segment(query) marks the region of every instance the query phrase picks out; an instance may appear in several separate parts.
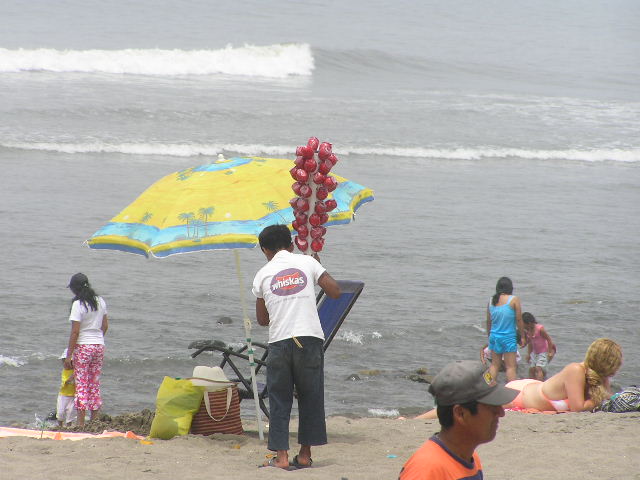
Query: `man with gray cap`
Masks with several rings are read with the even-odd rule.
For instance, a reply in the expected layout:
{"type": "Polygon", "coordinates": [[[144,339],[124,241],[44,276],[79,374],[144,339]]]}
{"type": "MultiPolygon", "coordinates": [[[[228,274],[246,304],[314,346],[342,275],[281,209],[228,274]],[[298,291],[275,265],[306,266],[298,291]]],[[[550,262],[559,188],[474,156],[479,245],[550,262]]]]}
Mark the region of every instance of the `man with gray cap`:
{"type": "Polygon", "coordinates": [[[478,445],[489,442],[495,438],[499,420],[505,414],[502,406],[511,402],[517,396],[518,391],[498,385],[487,369],[479,361],[459,361],[446,365],[434,379],[429,388],[429,392],[434,396],[437,407],[437,414],[442,430],[430,438],[410,457],[400,472],[399,480],[417,480],[421,479],[438,480],[483,480],[482,466],[475,450],[478,445]]]}

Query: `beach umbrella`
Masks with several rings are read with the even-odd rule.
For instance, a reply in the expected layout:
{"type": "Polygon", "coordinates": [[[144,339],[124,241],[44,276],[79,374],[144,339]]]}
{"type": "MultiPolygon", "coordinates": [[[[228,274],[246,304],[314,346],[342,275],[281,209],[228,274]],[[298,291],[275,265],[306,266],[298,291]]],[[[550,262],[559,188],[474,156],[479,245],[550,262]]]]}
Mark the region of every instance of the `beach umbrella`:
{"type": "MultiPolygon", "coordinates": [[[[90,248],[116,250],[161,258],[176,254],[219,249],[234,249],[240,294],[259,431],[262,440],[262,429],[251,341],[251,322],[248,316],[238,249],[256,247],[261,229],[274,224],[292,224],[296,218],[290,202],[295,194],[292,190],[292,160],[256,157],[238,157],[226,159],[219,155],[217,161],[169,174],[152,185],[128,206],[92,235],[86,242],[90,248]]],[[[373,200],[373,192],[368,188],[331,173],[337,184],[330,196],[335,202],[335,207],[327,215],[325,226],[349,223],[354,218],[355,212],[362,204],[373,200]]]]}

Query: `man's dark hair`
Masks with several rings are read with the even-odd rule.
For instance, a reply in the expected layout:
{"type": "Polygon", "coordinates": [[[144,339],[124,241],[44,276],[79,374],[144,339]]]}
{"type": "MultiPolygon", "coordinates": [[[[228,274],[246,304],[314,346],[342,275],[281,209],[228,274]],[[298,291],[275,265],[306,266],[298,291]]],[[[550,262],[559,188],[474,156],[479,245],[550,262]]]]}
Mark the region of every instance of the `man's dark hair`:
{"type": "Polygon", "coordinates": [[[272,225],[263,229],[259,236],[259,243],[261,247],[271,251],[276,252],[280,250],[289,248],[292,242],[291,237],[291,233],[289,229],[286,225],[272,225]]]}
{"type": "MultiPolygon", "coordinates": [[[[437,406],[437,415],[441,426],[443,431],[448,429],[452,427],[454,423],[453,411],[454,405],[450,405],[446,406],[437,406]]],[[[476,400],[461,404],[458,405],[470,411],[471,415],[476,415],[478,411],[478,403],[476,400]]]]}

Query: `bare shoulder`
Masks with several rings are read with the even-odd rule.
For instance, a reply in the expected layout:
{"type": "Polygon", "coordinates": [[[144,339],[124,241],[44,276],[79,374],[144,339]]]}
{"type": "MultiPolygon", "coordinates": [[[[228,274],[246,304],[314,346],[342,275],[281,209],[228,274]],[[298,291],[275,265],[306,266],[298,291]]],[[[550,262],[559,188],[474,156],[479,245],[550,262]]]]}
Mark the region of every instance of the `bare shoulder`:
{"type": "Polygon", "coordinates": [[[585,372],[583,365],[580,363],[574,362],[576,363],[571,363],[564,367],[561,373],[563,373],[567,375],[572,377],[579,376],[584,376],[585,372]]]}

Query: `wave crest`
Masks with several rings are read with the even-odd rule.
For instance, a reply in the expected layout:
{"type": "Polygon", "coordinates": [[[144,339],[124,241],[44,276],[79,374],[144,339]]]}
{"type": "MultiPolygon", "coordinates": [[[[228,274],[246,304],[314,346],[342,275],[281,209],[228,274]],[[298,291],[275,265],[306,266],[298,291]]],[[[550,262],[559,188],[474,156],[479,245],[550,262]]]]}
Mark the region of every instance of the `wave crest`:
{"type": "MultiPolygon", "coordinates": [[[[412,158],[417,159],[470,160],[513,158],[536,160],[564,160],[594,162],[605,161],[628,162],[626,163],[640,162],[640,148],[552,149],[532,149],[493,147],[443,148],[403,147],[351,147],[347,146],[335,151],[339,155],[353,155],[412,158]]],[[[124,143],[114,144],[101,142],[79,143],[35,142],[1,142],[1,147],[25,150],[41,150],[72,154],[81,153],[115,153],[137,155],[157,155],[183,157],[200,156],[215,156],[219,153],[231,153],[245,155],[258,155],[295,157],[295,146],[288,145],[241,144],[227,143],[194,144],[148,143],[124,143]]]]}
{"type": "Polygon", "coordinates": [[[310,76],[314,68],[314,59],[310,46],[306,44],[275,44],[267,46],[259,46],[247,45],[235,48],[229,44],[225,48],[214,50],[190,50],[136,49],[114,50],[60,50],[44,48],[38,49],[22,49],[12,50],[0,48],[0,72],[42,71],[123,74],[168,76],[189,75],[212,75],[219,74],[251,76],[273,78],[284,78],[288,76],[310,76]]]}

